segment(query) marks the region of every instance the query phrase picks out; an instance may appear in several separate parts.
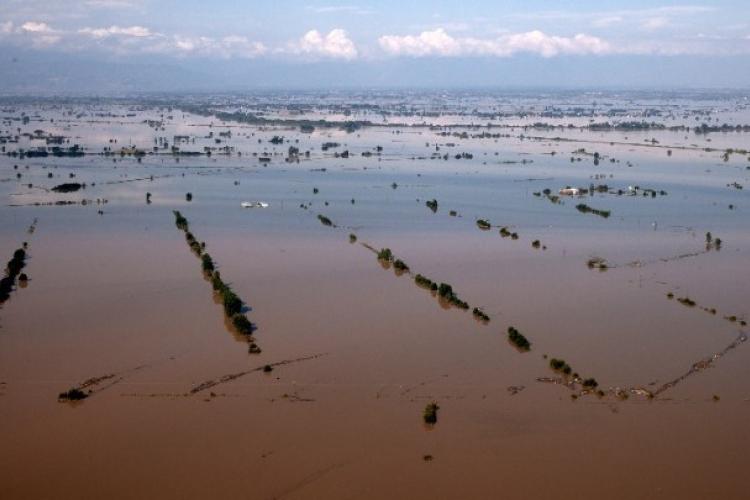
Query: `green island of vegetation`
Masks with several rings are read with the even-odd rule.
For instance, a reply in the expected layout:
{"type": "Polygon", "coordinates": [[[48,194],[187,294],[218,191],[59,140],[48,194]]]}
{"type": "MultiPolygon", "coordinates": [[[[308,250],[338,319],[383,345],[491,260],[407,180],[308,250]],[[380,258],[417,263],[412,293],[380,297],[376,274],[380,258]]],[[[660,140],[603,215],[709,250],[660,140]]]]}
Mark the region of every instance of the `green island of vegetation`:
{"type": "Polygon", "coordinates": [[[696,302],[688,297],[680,297],[682,298],[677,298],[677,301],[683,305],[687,306],[688,307],[692,307],[696,306],[696,302]]]}
{"type": "Polygon", "coordinates": [[[507,227],[503,227],[499,230],[499,234],[504,238],[509,237],[513,240],[517,240],[519,237],[517,233],[515,232],[511,232],[507,227]]]}
{"type": "Polygon", "coordinates": [[[473,316],[478,320],[487,323],[490,321],[490,317],[480,308],[476,307],[474,307],[472,311],[473,316]]]}
{"type": "Polygon", "coordinates": [[[6,268],[6,274],[0,281],[0,304],[6,302],[9,298],[17,279],[21,273],[21,271],[25,266],[26,252],[23,247],[14,251],[13,256],[8,262],[6,268]]]}
{"type": "Polygon", "coordinates": [[[437,415],[439,408],[438,404],[436,402],[432,402],[427,404],[423,412],[423,419],[426,424],[433,425],[437,423],[437,415]]]}
{"type": "Polygon", "coordinates": [[[526,337],[522,334],[514,327],[510,326],[507,330],[508,338],[509,341],[520,350],[526,352],[531,349],[531,344],[526,337]]]}
{"type": "Polygon", "coordinates": [[[438,296],[452,305],[461,309],[466,310],[470,309],[468,303],[462,300],[457,296],[453,290],[451,285],[444,283],[439,283],[437,290],[438,296]]]}
{"type": "Polygon", "coordinates": [[[391,262],[394,259],[392,251],[388,248],[382,248],[377,254],[377,259],[381,261],[387,262],[391,262]]]}
{"type": "Polygon", "coordinates": [[[482,219],[478,219],[476,222],[478,228],[485,231],[491,229],[491,224],[486,220],[482,219]]]}
{"type": "Polygon", "coordinates": [[[414,279],[416,284],[419,286],[436,292],[438,289],[438,285],[430,279],[420,274],[417,274],[414,279]]]}
{"type": "Polygon", "coordinates": [[[560,372],[566,375],[570,375],[572,373],[572,369],[568,363],[561,359],[551,358],[549,364],[551,369],[557,372],[560,372]]]}
{"type": "Polygon", "coordinates": [[[400,259],[396,259],[393,263],[394,269],[397,271],[403,272],[407,272],[410,270],[407,264],[400,259]]]}
{"type": "Polygon", "coordinates": [[[320,213],[317,217],[322,224],[329,227],[334,226],[332,220],[327,217],[321,214],[320,213]]]}
{"type": "Polygon", "coordinates": [[[606,210],[596,209],[591,207],[582,203],[575,206],[577,210],[582,213],[589,213],[600,216],[604,218],[608,218],[611,214],[610,210],[606,210]]]}
{"type": "Polygon", "coordinates": [[[605,259],[600,257],[592,257],[587,261],[587,265],[591,270],[596,268],[600,270],[600,271],[604,271],[608,269],[608,265],[605,259]]]}
{"type": "Polygon", "coordinates": [[[87,398],[89,395],[85,392],[78,388],[72,388],[67,391],[63,392],[58,395],[58,399],[60,402],[71,401],[79,401],[87,398]]]}
{"type": "Polygon", "coordinates": [[[51,188],[51,190],[56,192],[65,193],[74,192],[79,190],[85,186],[79,183],[64,183],[51,188]]]}

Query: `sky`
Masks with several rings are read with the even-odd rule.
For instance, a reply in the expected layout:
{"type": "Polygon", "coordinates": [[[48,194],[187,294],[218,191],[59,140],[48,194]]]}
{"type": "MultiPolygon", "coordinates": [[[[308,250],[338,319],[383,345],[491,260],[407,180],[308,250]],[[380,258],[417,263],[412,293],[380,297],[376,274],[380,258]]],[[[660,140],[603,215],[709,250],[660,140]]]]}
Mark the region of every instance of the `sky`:
{"type": "Polygon", "coordinates": [[[750,10],[746,0],[723,0],[707,2],[620,0],[616,1],[392,0],[365,1],[229,0],[0,0],[0,64],[7,69],[0,73],[0,82],[7,91],[26,89],[47,92],[141,90],[215,90],[287,87],[556,87],[750,87],[750,10]]]}

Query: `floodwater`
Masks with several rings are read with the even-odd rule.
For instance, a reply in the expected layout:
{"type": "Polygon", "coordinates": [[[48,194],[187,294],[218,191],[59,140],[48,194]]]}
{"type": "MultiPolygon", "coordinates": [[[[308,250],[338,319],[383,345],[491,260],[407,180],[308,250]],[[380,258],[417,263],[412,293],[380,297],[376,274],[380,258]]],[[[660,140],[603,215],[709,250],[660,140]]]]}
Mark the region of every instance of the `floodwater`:
{"type": "MultiPolygon", "coordinates": [[[[349,133],[334,126],[303,134],[293,123],[238,123],[184,112],[176,105],[66,101],[3,101],[0,133],[6,153],[45,147],[44,136],[63,136],[89,153],[77,158],[0,156],[0,256],[7,260],[26,240],[28,285],[17,287],[0,309],[0,498],[746,498],[744,472],[750,436],[750,343],[744,342],[750,294],[750,221],[747,195],[749,154],[724,151],[748,148],[748,132],[634,131],[509,127],[543,121],[540,110],[582,107],[592,96],[407,96],[382,96],[366,117],[387,115],[388,127],[363,127],[349,133]],[[246,302],[261,354],[248,354],[248,340],[233,331],[171,211],[180,210],[232,289],[246,302]],[[440,301],[406,275],[380,264],[369,247],[390,249],[416,273],[451,285],[460,298],[492,317],[487,325],[440,301]],[[595,377],[602,394],[592,393],[548,366],[550,357],[565,359],[582,378],[595,377]],[[542,190],[607,184],[608,192],[551,200],[542,190]],[[170,153],[176,134],[189,137],[178,146],[186,152],[230,146],[230,154],[175,157],[170,153]],[[82,402],[59,402],[58,394],[105,375],[82,402]],[[509,325],[523,332],[533,347],[521,353],[506,340],[509,325]],[[421,412],[434,400],[439,406],[437,425],[424,424],[421,412]],[[87,183],[76,193],[57,193],[48,189],[64,182],[87,183]],[[118,151],[132,145],[149,153],[156,144],[159,153],[136,158],[118,151]],[[464,126],[487,121],[483,108],[499,113],[491,129],[464,126]],[[579,203],[610,212],[608,218],[576,210],[579,203]],[[269,208],[241,209],[242,201],[265,201],[269,208]],[[606,259],[608,270],[589,269],[593,257],[606,259]],[[290,145],[300,149],[299,161],[286,162],[290,145]],[[516,240],[499,235],[501,226],[519,234],[516,240]],[[480,231],[475,220],[488,220],[494,228],[480,231]],[[406,126],[425,121],[451,128],[406,126]],[[440,204],[434,214],[424,203],[433,198],[440,204]],[[706,232],[723,243],[706,247],[706,232]],[[328,216],[335,226],[322,225],[316,215],[328,216]],[[685,296],[696,302],[692,308],[676,301],[685,296]],[[43,205],[85,199],[87,204],[43,205]],[[342,144],[322,152],[325,141],[342,144]],[[501,137],[471,138],[486,131],[501,137]]],[[[592,117],[563,112],[556,122],[582,127],[590,121],[653,121],[667,124],[750,124],[746,96],[600,96],[592,117]],[[626,111],[606,115],[600,104],[626,111]]],[[[296,96],[305,109],[289,111],[284,96],[239,97],[220,110],[258,110],[275,119],[362,119],[361,111],[343,113],[348,96],[296,96]]]]}

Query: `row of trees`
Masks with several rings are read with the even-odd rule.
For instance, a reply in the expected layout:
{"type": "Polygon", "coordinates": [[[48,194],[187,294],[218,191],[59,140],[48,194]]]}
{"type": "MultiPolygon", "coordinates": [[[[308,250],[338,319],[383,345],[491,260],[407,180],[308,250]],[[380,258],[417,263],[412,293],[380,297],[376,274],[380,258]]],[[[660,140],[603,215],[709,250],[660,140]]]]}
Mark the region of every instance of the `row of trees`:
{"type": "Polygon", "coordinates": [[[251,337],[256,328],[254,324],[250,321],[242,311],[245,303],[228,284],[224,282],[210,254],[205,251],[205,242],[199,242],[190,230],[188,221],[180,212],[175,210],[174,214],[176,227],[184,232],[188,244],[191,249],[201,261],[201,269],[211,282],[214,292],[218,294],[222,304],[226,318],[235,330],[240,334],[246,337],[249,343],[249,352],[253,354],[261,353],[261,350],[251,337]]]}
{"type": "Polygon", "coordinates": [[[14,253],[10,261],[8,261],[5,272],[5,276],[0,281],[0,304],[1,304],[8,300],[18,278],[25,281],[25,275],[21,271],[25,266],[26,252],[24,248],[18,248],[14,253]]]}

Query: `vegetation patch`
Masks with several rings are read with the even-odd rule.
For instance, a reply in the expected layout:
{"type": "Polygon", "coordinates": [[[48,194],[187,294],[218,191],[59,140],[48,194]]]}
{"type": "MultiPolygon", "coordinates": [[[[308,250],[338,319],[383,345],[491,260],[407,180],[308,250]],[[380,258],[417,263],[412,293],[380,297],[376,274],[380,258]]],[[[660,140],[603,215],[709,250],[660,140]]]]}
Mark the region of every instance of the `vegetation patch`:
{"type": "Polygon", "coordinates": [[[319,221],[325,226],[329,226],[330,227],[334,226],[334,225],[331,220],[327,217],[321,214],[317,215],[319,221]]]}
{"type": "Polygon", "coordinates": [[[393,263],[394,268],[396,271],[403,272],[407,272],[410,270],[407,264],[401,260],[400,259],[396,259],[393,263]]]}
{"type": "Polygon", "coordinates": [[[18,277],[22,270],[25,266],[26,252],[23,247],[15,250],[12,258],[8,262],[6,266],[5,275],[0,281],[0,304],[6,302],[9,298],[18,277]]]}
{"type": "Polygon", "coordinates": [[[58,399],[60,402],[71,401],[79,401],[87,398],[89,395],[85,392],[78,388],[72,388],[67,391],[63,392],[59,394],[58,399]]]}
{"type": "Polygon", "coordinates": [[[439,283],[437,290],[438,296],[442,299],[446,301],[450,304],[460,309],[467,310],[469,309],[469,304],[458,297],[453,290],[451,285],[444,283],[439,283]]]}
{"type": "Polygon", "coordinates": [[[688,307],[694,307],[696,306],[696,302],[688,297],[680,297],[682,298],[677,298],[677,301],[683,305],[687,306],[688,307]]]}
{"type": "Polygon", "coordinates": [[[611,214],[610,210],[606,210],[596,209],[582,203],[575,206],[577,210],[582,213],[590,213],[604,218],[608,218],[611,214]]]}
{"type": "Polygon", "coordinates": [[[438,289],[438,285],[430,279],[420,274],[417,274],[414,279],[416,284],[419,286],[436,292],[438,289]]]}
{"type": "Polygon", "coordinates": [[[423,419],[426,424],[433,425],[437,423],[437,415],[439,408],[438,404],[436,402],[432,402],[427,404],[423,412],[423,419]]]}
{"type": "Polygon", "coordinates": [[[551,358],[549,364],[550,368],[555,371],[562,373],[566,375],[570,375],[572,373],[572,369],[568,363],[561,359],[551,358]]]}
{"type": "Polygon", "coordinates": [[[75,192],[83,188],[85,186],[80,183],[62,183],[50,189],[55,192],[64,193],[75,192]]]}
{"type": "Polygon", "coordinates": [[[394,259],[392,251],[388,248],[382,248],[377,254],[377,259],[381,261],[387,262],[391,262],[394,259]]]}
{"type": "Polygon", "coordinates": [[[481,309],[477,307],[474,307],[472,311],[473,316],[478,320],[482,322],[487,323],[490,321],[490,317],[481,309]]]}
{"type": "Polygon", "coordinates": [[[226,318],[236,331],[247,338],[250,353],[261,353],[260,349],[252,340],[251,336],[256,327],[242,312],[244,302],[222,278],[211,256],[204,251],[206,243],[199,243],[189,228],[189,224],[186,218],[178,211],[173,211],[176,226],[185,233],[185,237],[189,247],[200,258],[202,270],[209,279],[213,289],[220,299],[226,318]]]}
{"type": "Polygon", "coordinates": [[[607,270],[609,266],[608,265],[606,260],[601,257],[595,256],[590,258],[587,262],[587,266],[591,269],[598,269],[602,271],[607,270]]]}
{"type": "Polygon", "coordinates": [[[522,334],[514,327],[510,326],[507,331],[508,336],[508,340],[516,347],[520,350],[526,352],[530,350],[531,344],[526,337],[522,334]]]}

